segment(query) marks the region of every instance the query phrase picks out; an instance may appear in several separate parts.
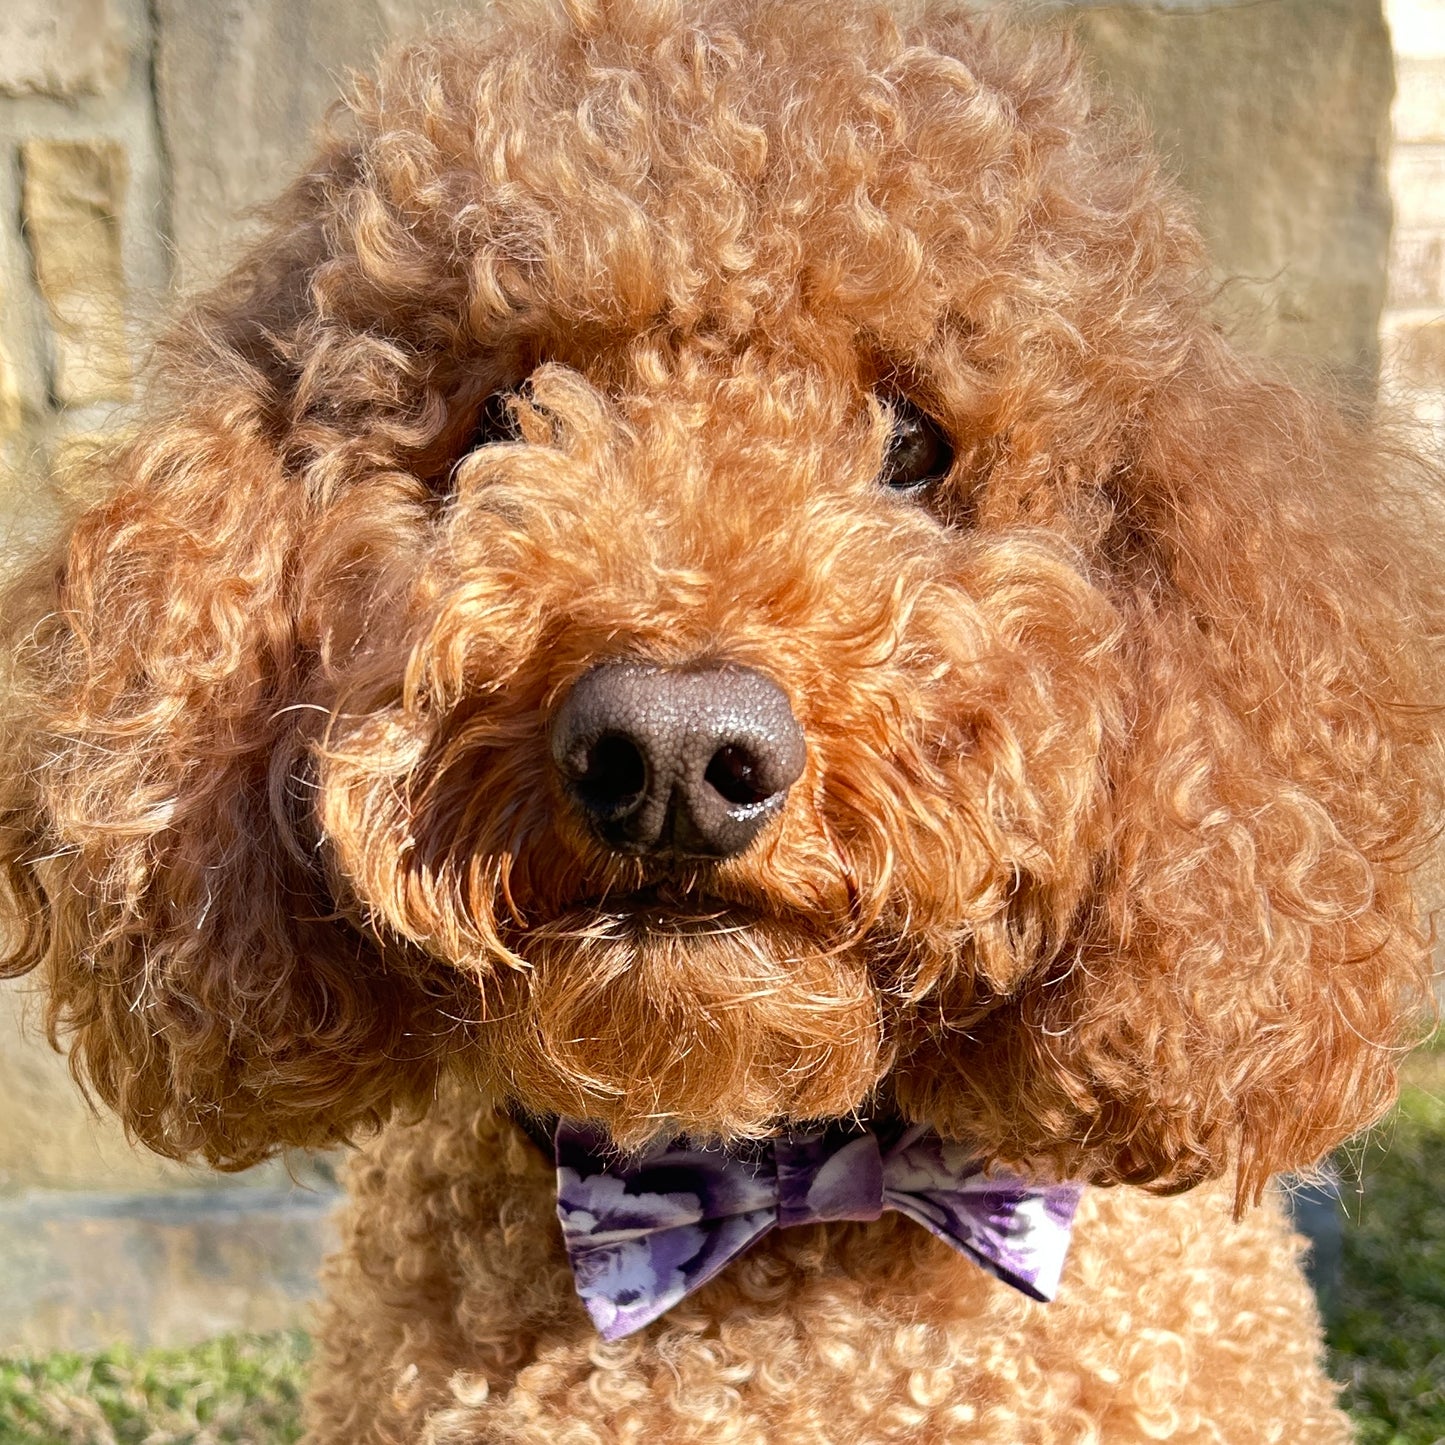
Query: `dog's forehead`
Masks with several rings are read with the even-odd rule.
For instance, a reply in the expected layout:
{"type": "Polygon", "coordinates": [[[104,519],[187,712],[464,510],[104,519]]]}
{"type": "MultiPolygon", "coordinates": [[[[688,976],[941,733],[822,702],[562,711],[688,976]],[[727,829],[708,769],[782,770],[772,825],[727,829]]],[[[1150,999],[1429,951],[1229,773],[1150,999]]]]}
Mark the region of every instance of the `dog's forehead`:
{"type": "Polygon", "coordinates": [[[444,36],[402,55],[358,103],[365,176],[373,193],[436,256],[452,256],[498,310],[545,314],[549,328],[637,329],[664,318],[675,328],[706,326],[734,335],[808,327],[838,316],[907,347],[930,332],[940,313],[1005,267],[1024,216],[1041,203],[1045,154],[1066,136],[1057,77],[1005,82],[988,77],[994,41],[969,21],[913,30],[868,7],[736,2],[703,6],[680,23],[640,5],[609,7],[586,36],[554,12],[514,5],[488,36],[444,36]]]}

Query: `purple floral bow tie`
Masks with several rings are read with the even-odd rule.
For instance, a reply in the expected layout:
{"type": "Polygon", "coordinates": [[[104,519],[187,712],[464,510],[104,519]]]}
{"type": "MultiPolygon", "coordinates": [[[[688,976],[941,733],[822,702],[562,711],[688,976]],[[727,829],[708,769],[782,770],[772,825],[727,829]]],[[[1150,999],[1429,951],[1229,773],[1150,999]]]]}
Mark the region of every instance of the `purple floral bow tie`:
{"type": "Polygon", "coordinates": [[[771,1229],[836,1220],[872,1220],[890,1208],[912,1219],[1007,1283],[1036,1300],[1047,1301],[1055,1294],[1082,1185],[1031,1185],[1010,1176],[986,1176],[964,1146],[945,1141],[926,1126],[859,1127],[842,1126],[770,1139],[744,1151],[694,1145],[683,1139],[657,1144],[638,1155],[620,1158],[602,1129],[563,1119],[553,1133],[558,1182],[558,1213],[578,1292],[603,1339],[619,1339],[647,1325],[706,1282],[771,1229]]]}

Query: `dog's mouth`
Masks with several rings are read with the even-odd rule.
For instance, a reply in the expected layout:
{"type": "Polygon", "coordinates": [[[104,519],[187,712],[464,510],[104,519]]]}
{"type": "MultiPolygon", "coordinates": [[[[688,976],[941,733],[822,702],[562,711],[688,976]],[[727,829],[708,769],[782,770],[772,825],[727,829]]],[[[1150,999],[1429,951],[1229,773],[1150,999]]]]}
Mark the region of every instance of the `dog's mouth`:
{"type": "Polygon", "coordinates": [[[656,882],[643,887],[580,896],[545,914],[531,913],[524,924],[503,936],[523,960],[540,951],[551,953],[574,946],[586,950],[605,945],[619,967],[663,950],[675,957],[726,959],[739,952],[749,956],[775,953],[771,941],[779,933],[793,936],[801,922],[787,910],[763,901],[656,882]]]}
{"type": "Polygon", "coordinates": [[[583,900],[568,911],[584,913],[597,922],[610,923],[620,928],[686,935],[708,936],[733,932],[759,924],[767,915],[767,910],[755,903],[744,902],[709,891],[697,891],[662,881],[627,892],[613,892],[583,900]]]}
{"type": "Polygon", "coordinates": [[[840,948],[806,919],[766,898],[728,897],[727,892],[662,881],[571,899],[547,918],[534,918],[507,941],[526,967],[494,973],[486,1041],[503,1092],[530,1110],[593,1119],[630,1148],[665,1126],[716,1137],[755,1137],[784,1120],[842,1116],[868,1097],[889,1063],[882,1002],[863,949],[840,948]]]}

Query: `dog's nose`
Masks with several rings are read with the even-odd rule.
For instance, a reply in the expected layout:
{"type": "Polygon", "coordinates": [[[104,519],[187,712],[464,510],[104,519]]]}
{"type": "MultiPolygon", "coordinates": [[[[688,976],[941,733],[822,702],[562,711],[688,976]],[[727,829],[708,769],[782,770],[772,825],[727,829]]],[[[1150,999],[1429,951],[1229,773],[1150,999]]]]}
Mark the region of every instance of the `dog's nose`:
{"type": "Polygon", "coordinates": [[[782,689],[761,673],[742,667],[684,670],[629,663],[608,663],[593,668],[576,683],[558,711],[551,729],[551,752],[566,789],[596,837],[618,852],[681,858],[727,858],[742,852],[782,807],[789,789],[802,773],[806,756],[805,739],[782,689]]]}

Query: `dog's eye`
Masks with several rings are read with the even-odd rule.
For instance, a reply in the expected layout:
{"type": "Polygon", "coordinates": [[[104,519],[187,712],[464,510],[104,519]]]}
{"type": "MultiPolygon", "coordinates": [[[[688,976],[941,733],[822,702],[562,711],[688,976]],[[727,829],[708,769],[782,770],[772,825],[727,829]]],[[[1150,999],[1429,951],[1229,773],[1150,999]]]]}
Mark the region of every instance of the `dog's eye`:
{"type": "Polygon", "coordinates": [[[946,475],[953,465],[954,457],[953,447],[939,425],[906,398],[897,396],[888,399],[893,421],[892,434],[879,481],[894,490],[907,493],[921,490],[946,475]]]}
{"type": "Polygon", "coordinates": [[[489,444],[517,441],[520,437],[515,415],[510,403],[514,392],[503,390],[494,392],[486,398],[479,413],[474,430],[464,450],[464,455],[489,444]]]}

